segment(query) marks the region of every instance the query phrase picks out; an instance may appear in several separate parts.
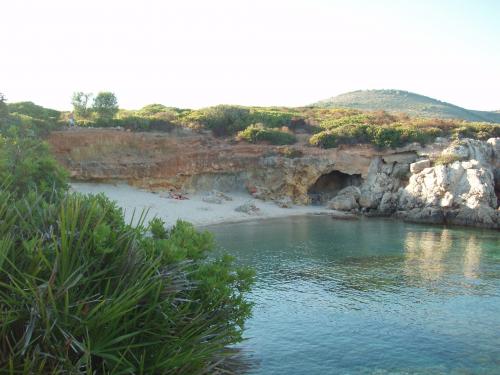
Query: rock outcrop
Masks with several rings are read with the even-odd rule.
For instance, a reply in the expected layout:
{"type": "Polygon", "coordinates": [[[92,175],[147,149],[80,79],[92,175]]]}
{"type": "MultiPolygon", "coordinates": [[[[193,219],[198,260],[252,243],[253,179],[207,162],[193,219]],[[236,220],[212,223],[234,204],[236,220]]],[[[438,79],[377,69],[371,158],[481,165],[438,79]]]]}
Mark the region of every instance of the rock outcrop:
{"type": "Polygon", "coordinates": [[[398,216],[415,221],[481,226],[493,228],[498,228],[500,223],[500,214],[497,197],[495,191],[495,176],[496,162],[492,145],[496,145],[496,139],[485,142],[467,139],[453,144],[442,153],[443,156],[451,156],[450,160],[456,160],[446,164],[430,166],[411,176],[408,185],[399,191],[399,200],[397,206],[398,216]]]}
{"type": "MultiPolygon", "coordinates": [[[[498,205],[498,197],[500,190],[500,138],[483,141],[465,139],[454,143],[442,138],[424,147],[418,144],[411,144],[397,149],[379,150],[367,145],[345,146],[327,150],[311,147],[303,142],[293,146],[296,157],[289,157],[277,146],[234,143],[205,134],[185,131],[177,133],[137,133],[108,129],[80,129],[52,133],[49,142],[57,158],[70,172],[73,179],[91,181],[126,181],[132,185],[154,190],[209,191],[246,190],[259,199],[276,201],[278,205],[285,207],[296,204],[322,203],[337,211],[354,212],[361,214],[395,216],[406,220],[437,223],[447,223],[498,228],[500,224],[498,205]],[[324,199],[314,200],[319,193],[324,199]]],[[[220,195],[210,194],[205,198],[215,204],[222,199],[220,195]]]]}

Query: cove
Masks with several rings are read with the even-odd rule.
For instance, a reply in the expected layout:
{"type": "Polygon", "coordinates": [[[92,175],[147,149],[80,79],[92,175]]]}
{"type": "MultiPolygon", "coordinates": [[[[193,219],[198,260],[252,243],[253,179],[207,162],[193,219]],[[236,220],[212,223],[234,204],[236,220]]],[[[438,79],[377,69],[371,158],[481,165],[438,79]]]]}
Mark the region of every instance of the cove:
{"type": "Polygon", "coordinates": [[[247,340],[240,345],[242,351],[252,364],[251,374],[348,374],[381,373],[435,374],[454,373],[494,374],[500,373],[500,236],[498,231],[419,225],[381,219],[365,219],[354,221],[334,220],[325,216],[305,216],[211,226],[221,251],[227,251],[235,257],[238,263],[255,267],[258,279],[250,298],[255,304],[253,317],[248,321],[245,335],[247,340]]]}

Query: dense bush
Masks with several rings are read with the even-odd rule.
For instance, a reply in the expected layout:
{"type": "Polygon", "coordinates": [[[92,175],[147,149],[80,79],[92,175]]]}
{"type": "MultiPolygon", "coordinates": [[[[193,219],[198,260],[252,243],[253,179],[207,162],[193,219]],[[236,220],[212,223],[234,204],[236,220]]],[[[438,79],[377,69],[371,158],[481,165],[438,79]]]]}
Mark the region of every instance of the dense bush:
{"type": "Polygon", "coordinates": [[[50,194],[54,191],[59,191],[64,190],[67,186],[66,182],[67,174],[57,163],[49,153],[48,146],[38,140],[27,138],[0,138],[0,180],[4,185],[4,189],[8,189],[15,197],[21,197],[27,194],[31,191],[35,191],[42,195],[50,194]]]}
{"type": "Polygon", "coordinates": [[[245,130],[238,132],[238,139],[247,141],[253,143],[266,142],[275,145],[289,145],[297,142],[296,136],[286,131],[264,127],[263,124],[254,124],[249,126],[245,130]]]}
{"type": "Polygon", "coordinates": [[[265,126],[271,128],[279,128],[285,126],[291,126],[292,120],[296,117],[295,113],[285,110],[272,109],[260,108],[252,108],[245,122],[249,124],[257,123],[261,123],[265,126]]]}
{"type": "Polygon", "coordinates": [[[205,128],[212,131],[217,136],[224,136],[233,135],[242,130],[255,123],[262,123],[265,127],[272,128],[278,128],[291,125],[293,120],[297,117],[296,113],[285,109],[263,108],[257,108],[236,106],[224,105],[220,105],[191,112],[183,117],[183,123],[188,124],[191,122],[199,123],[205,128]]]}
{"type": "Polygon", "coordinates": [[[61,127],[61,123],[60,119],[61,113],[58,111],[42,107],[31,102],[7,103],[3,102],[0,119],[0,134],[10,137],[45,137],[52,131],[61,127]]]}
{"type": "Polygon", "coordinates": [[[207,232],[199,233],[188,223],[180,222],[167,231],[159,220],[152,223],[152,236],[147,236],[147,227],[125,225],[121,211],[103,196],[87,197],[71,194],[60,200],[44,200],[31,195],[17,202],[6,191],[0,191],[0,347],[0,367],[13,373],[34,374],[50,373],[151,374],[178,374],[211,373],[224,366],[228,346],[241,340],[241,331],[244,321],[250,315],[250,306],[243,297],[253,278],[248,270],[234,268],[229,257],[209,261],[206,254],[213,246],[212,238],[207,232]]]}
{"type": "Polygon", "coordinates": [[[356,114],[329,120],[322,123],[321,126],[326,129],[312,136],[309,141],[313,145],[325,148],[337,147],[342,144],[370,143],[380,148],[395,147],[414,142],[425,144],[433,141],[436,137],[443,136],[457,138],[467,137],[481,139],[500,136],[500,125],[494,124],[474,123],[452,120],[430,119],[412,119],[405,116],[396,116],[381,112],[356,114]]]}
{"type": "Polygon", "coordinates": [[[234,134],[248,126],[248,117],[251,111],[247,108],[238,106],[222,105],[211,107],[196,111],[193,111],[183,119],[187,122],[199,122],[206,128],[212,131],[217,136],[225,136],[234,134]]]}
{"type": "Polygon", "coordinates": [[[59,111],[52,109],[47,108],[37,105],[32,102],[18,102],[16,103],[9,103],[8,108],[10,113],[16,113],[28,116],[32,118],[54,122],[58,121],[61,114],[59,111]]]}

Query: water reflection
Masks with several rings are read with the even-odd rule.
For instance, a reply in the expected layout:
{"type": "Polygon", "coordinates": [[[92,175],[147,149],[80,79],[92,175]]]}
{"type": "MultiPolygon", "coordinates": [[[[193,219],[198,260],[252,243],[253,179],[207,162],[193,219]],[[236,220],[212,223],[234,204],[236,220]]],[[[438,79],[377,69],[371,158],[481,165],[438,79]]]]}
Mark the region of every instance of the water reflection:
{"type": "Polygon", "coordinates": [[[384,220],[336,221],[322,217],[281,220],[257,223],[241,223],[212,228],[220,244],[231,252],[241,264],[253,266],[257,271],[257,284],[251,296],[255,303],[254,316],[248,323],[246,348],[260,365],[253,373],[263,374],[400,373],[500,373],[500,336],[497,331],[500,323],[500,237],[497,232],[421,226],[384,220]]]}
{"type": "Polygon", "coordinates": [[[429,231],[421,232],[408,232],[405,239],[404,250],[405,248],[405,260],[404,271],[407,276],[413,277],[417,276],[426,281],[433,281],[441,278],[443,274],[445,265],[444,260],[445,256],[452,247],[453,243],[450,232],[447,228],[439,232],[433,232],[429,231]]]}
{"type": "Polygon", "coordinates": [[[468,240],[465,248],[464,261],[464,276],[471,279],[476,279],[479,277],[479,273],[481,256],[482,249],[481,248],[481,244],[478,239],[476,235],[471,235],[468,240]]]}

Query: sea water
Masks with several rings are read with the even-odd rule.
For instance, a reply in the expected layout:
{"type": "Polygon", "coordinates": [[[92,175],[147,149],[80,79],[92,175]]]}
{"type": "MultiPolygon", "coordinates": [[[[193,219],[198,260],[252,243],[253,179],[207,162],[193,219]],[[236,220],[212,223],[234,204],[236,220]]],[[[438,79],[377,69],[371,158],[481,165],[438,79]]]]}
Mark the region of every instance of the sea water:
{"type": "Polygon", "coordinates": [[[221,251],[227,251],[236,258],[237,263],[254,267],[256,271],[256,284],[249,297],[255,304],[252,317],[247,324],[245,334],[246,340],[239,346],[253,364],[252,374],[463,374],[500,374],[500,232],[494,231],[409,224],[390,220],[368,219],[353,221],[333,220],[325,215],[219,225],[208,228],[214,232],[221,251]]]}

